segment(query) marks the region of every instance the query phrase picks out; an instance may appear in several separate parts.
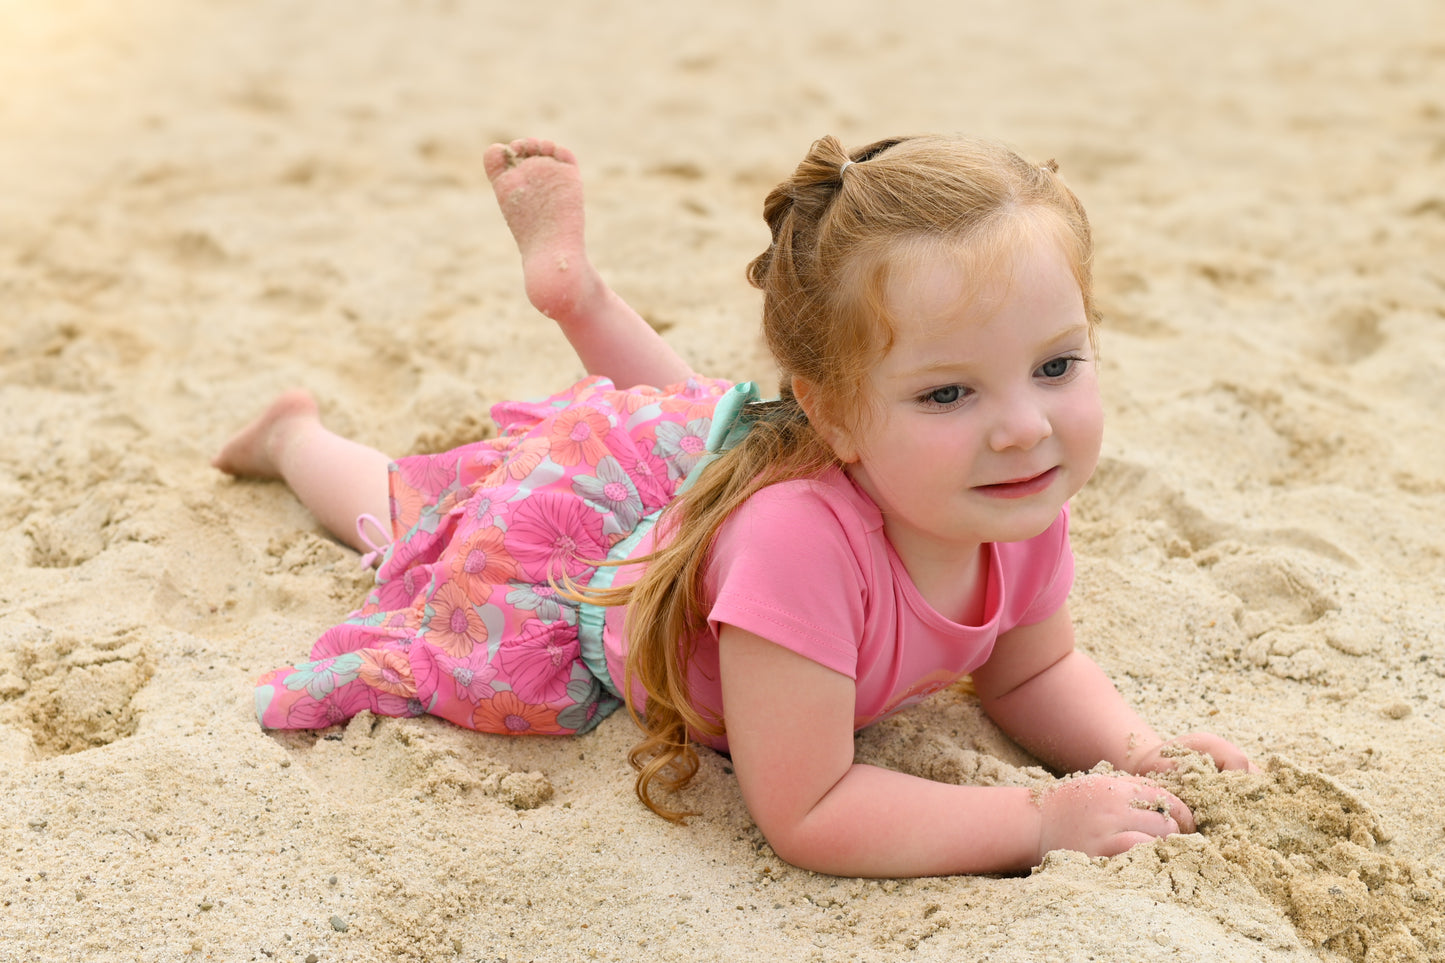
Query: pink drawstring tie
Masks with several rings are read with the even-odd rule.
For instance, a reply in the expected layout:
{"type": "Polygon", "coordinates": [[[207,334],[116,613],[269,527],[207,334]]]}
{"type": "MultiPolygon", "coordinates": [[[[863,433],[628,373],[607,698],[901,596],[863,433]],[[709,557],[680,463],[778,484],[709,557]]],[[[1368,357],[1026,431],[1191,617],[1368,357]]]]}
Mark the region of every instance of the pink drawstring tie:
{"type": "Polygon", "coordinates": [[[382,554],[391,542],[386,536],[382,525],[376,517],[368,513],[363,513],[357,517],[356,526],[358,537],[371,550],[360,557],[360,567],[369,568],[378,565],[382,554]],[[379,546],[366,532],[365,526],[368,522],[381,534],[384,540],[379,546]]]}

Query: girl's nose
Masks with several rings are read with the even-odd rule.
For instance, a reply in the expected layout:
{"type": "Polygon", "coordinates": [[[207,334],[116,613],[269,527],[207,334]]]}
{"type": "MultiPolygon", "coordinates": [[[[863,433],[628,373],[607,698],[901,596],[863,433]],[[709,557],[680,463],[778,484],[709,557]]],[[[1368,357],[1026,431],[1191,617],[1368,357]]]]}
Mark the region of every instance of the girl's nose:
{"type": "Polygon", "coordinates": [[[1018,398],[1010,400],[1000,408],[997,418],[989,433],[988,441],[992,450],[1000,452],[1012,449],[1029,450],[1052,435],[1052,425],[1043,408],[1031,399],[1018,398]]]}

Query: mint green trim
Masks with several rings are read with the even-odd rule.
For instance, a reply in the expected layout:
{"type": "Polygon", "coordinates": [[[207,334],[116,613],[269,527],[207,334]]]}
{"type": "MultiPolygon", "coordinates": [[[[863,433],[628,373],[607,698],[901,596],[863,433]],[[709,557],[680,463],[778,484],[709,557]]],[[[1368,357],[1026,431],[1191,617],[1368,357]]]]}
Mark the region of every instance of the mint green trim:
{"type": "MultiPolygon", "coordinates": [[[[711,453],[721,453],[735,446],[746,434],[750,425],[738,418],[744,406],[760,401],[760,395],[754,382],[742,382],[729,389],[720,399],[714,410],[712,425],[707,442],[707,450],[711,453]]],[[[697,473],[695,468],[689,475],[689,479],[697,473]]]]}
{"type": "MultiPolygon", "coordinates": [[[[586,666],[611,694],[619,698],[625,698],[609,673],[603,638],[607,608],[585,601],[579,604],[578,629],[581,657],[586,666]]],[[[641,519],[631,533],[612,547],[608,554],[608,562],[626,558],[651,529],[661,515],[662,509],[658,509],[641,519]]],[[[605,565],[598,567],[589,581],[588,588],[606,589],[611,587],[621,566],[605,565]]]]}

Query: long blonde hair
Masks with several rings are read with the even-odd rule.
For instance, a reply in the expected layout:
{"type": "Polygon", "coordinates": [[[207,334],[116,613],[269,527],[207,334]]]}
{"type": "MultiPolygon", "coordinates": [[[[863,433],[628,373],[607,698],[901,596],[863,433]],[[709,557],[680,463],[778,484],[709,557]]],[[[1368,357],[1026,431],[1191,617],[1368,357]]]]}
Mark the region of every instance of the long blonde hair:
{"type": "Polygon", "coordinates": [[[1078,281],[1089,319],[1095,318],[1090,271],[1091,235],[1084,209],[1056,174],[1056,164],[1032,165],[1007,148],[987,141],[931,136],[880,141],[848,155],[833,136],[816,140],[792,176],[769,193],[763,211],[773,237],[769,247],[749,264],[747,276],[764,293],[763,331],[781,374],[781,400],[746,406],[742,416],[752,426],[741,442],[711,462],[661,516],[644,574],[633,584],[583,595],[596,604],[628,606],[625,626],[630,641],[622,687],[631,713],[646,735],[629,753],[639,798],[656,813],[676,822],[689,813],[662,806],[653,795],[655,784],[674,792],[689,783],[699,765],[688,734],[721,735],[725,721],[700,714],[690,698],[687,675],[697,640],[705,635],[710,604],[704,582],[713,538],[734,509],[768,484],[816,476],[839,462],[825,437],[828,428],[854,429],[867,414],[867,375],[892,344],[894,324],[884,307],[883,291],[900,245],[947,243],[978,255],[1010,248],[1021,232],[1044,228],[1063,248],[1078,281]],[[807,384],[810,418],[793,393],[795,380],[807,384]],[[644,715],[633,702],[634,682],[648,694],[644,715]]]}

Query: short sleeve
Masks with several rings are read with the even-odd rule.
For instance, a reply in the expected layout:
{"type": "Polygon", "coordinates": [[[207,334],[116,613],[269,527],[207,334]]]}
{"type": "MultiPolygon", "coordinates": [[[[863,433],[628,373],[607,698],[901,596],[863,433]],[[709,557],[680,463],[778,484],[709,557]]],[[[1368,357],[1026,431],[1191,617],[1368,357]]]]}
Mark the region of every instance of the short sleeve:
{"type": "Polygon", "coordinates": [[[715,635],[723,623],[748,631],[856,680],[859,643],[863,635],[867,588],[859,558],[861,525],[849,516],[852,507],[809,481],[775,484],[756,493],[724,523],[712,548],[707,577],[712,606],[708,621],[715,635]]]}

